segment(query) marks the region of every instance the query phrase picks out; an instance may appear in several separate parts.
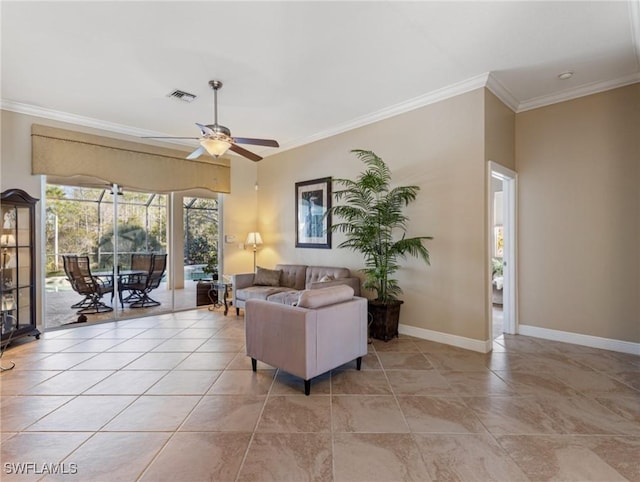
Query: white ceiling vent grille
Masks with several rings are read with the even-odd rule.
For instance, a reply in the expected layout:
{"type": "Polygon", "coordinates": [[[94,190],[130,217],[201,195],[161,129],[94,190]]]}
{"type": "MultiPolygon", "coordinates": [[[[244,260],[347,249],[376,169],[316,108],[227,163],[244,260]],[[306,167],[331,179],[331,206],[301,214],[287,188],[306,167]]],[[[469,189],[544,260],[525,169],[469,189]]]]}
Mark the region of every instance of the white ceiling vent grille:
{"type": "Polygon", "coordinates": [[[185,102],[191,102],[196,99],[196,95],[185,92],[178,89],[176,89],[166,95],[169,97],[184,101],[185,102]]]}

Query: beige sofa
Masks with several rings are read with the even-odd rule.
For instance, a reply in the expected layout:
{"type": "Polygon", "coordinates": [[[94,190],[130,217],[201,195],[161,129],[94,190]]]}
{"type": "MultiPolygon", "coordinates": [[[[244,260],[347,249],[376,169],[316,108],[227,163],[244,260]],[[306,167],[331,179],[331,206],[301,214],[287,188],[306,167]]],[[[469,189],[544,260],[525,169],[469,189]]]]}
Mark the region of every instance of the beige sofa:
{"type": "Polygon", "coordinates": [[[356,369],[361,370],[361,357],[367,354],[367,299],[354,296],[354,291],[351,287],[343,285],[321,289],[305,290],[301,292],[297,306],[293,306],[256,299],[247,299],[245,311],[246,353],[251,357],[253,371],[256,371],[258,360],[303,379],[305,383],[305,394],[309,396],[311,379],[351,361],[356,360],[356,369]]]}
{"type": "Polygon", "coordinates": [[[353,288],[355,296],[360,296],[360,282],[359,278],[352,276],[350,270],[346,268],[284,264],[278,264],[273,271],[258,267],[255,273],[245,273],[232,275],[232,302],[238,316],[240,308],[245,308],[246,302],[251,299],[267,300],[287,304],[292,304],[296,302],[301,291],[342,285],[347,285],[353,288]]]}

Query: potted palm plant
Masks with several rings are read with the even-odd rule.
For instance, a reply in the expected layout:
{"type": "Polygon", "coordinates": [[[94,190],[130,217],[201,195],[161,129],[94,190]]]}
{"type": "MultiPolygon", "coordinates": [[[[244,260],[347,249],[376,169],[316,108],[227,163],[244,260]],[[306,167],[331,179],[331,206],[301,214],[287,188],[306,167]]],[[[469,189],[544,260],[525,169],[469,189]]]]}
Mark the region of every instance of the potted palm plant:
{"type": "Polygon", "coordinates": [[[393,275],[400,267],[399,261],[409,256],[423,260],[426,264],[430,264],[429,253],[423,242],[433,237],[428,236],[406,237],[406,230],[408,219],[403,210],[410,202],[414,201],[420,188],[416,186],[391,187],[391,172],[383,160],[372,151],[364,150],[352,150],[367,167],[355,180],[345,179],[333,179],[334,184],[342,188],[333,190],[333,195],[336,202],[329,211],[338,221],[331,226],[331,231],[344,233],[345,239],[337,247],[347,248],[360,253],[364,256],[365,268],[362,270],[365,276],[363,287],[376,292],[376,298],[369,301],[369,311],[371,323],[371,336],[386,341],[398,334],[398,324],[401,301],[397,297],[402,291],[393,275]]]}

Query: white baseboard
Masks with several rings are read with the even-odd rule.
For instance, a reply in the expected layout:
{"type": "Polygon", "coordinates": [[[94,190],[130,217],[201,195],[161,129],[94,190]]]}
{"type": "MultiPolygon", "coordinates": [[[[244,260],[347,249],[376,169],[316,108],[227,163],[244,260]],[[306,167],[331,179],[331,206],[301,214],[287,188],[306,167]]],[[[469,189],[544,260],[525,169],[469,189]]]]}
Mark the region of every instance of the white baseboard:
{"type": "MultiPolygon", "coordinates": [[[[556,330],[526,325],[518,325],[518,333],[522,335],[602,349],[636,355],[640,355],[640,343],[630,342],[556,330]]],[[[482,353],[489,353],[492,348],[492,340],[483,341],[402,324],[398,328],[399,333],[427,340],[445,344],[482,353]]]]}
{"type": "Polygon", "coordinates": [[[521,324],[518,327],[518,332],[522,335],[562,342],[586,346],[594,348],[609,350],[636,355],[640,355],[640,343],[636,343],[581,334],[556,330],[521,324]]]}
{"type": "Polygon", "coordinates": [[[398,329],[399,333],[427,340],[445,344],[482,353],[488,353],[492,348],[492,340],[484,341],[430,330],[402,324],[399,324],[398,329]]]}

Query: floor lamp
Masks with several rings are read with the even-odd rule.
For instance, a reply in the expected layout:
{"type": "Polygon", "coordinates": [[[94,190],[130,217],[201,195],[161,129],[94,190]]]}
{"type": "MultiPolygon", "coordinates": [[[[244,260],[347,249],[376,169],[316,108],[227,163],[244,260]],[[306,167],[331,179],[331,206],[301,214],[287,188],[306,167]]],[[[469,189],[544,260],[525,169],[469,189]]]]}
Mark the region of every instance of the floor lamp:
{"type": "Polygon", "coordinates": [[[246,239],[245,244],[253,245],[254,269],[254,273],[256,269],[256,258],[257,246],[263,244],[261,236],[259,232],[250,232],[246,239]]]}

